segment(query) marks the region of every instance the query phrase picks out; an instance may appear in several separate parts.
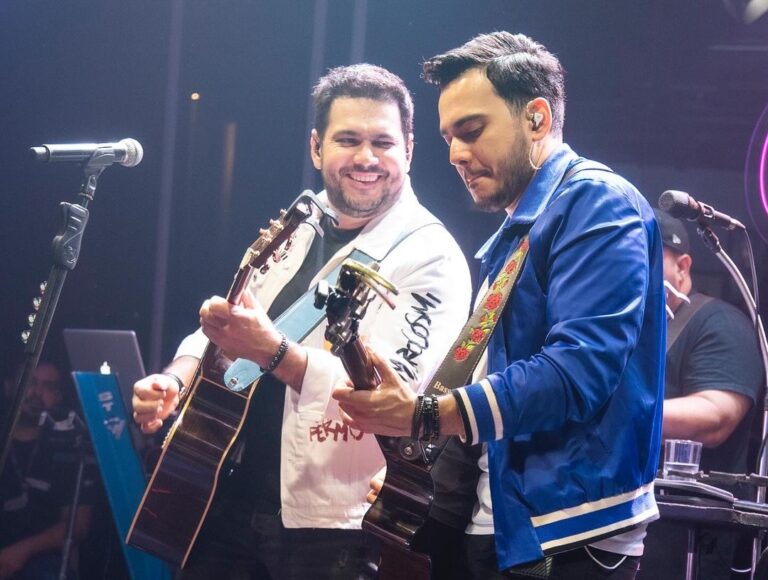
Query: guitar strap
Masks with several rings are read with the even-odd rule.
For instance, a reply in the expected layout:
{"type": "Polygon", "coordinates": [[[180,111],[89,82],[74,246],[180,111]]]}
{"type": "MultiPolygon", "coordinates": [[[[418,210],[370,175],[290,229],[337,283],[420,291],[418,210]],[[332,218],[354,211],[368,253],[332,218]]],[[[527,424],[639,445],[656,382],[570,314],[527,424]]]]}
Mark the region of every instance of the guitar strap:
{"type": "Polygon", "coordinates": [[[483,352],[517,281],[529,248],[527,233],[521,240],[465,325],[443,361],[424,390],[424,394],[446,394],[451,388],[466,385],[479,361],[483,352]]]}
{"type": "Polygon", "coordinates": [[[668,353],[677,340],[684,329],[693,317],[702,307],[711,302],[713,298],[700,293],[694,293],[689,296],[690,300],[690,304],[683,302],[678,308],[673,319],[667,321],[667,335],[666,352],[668,353]]]}

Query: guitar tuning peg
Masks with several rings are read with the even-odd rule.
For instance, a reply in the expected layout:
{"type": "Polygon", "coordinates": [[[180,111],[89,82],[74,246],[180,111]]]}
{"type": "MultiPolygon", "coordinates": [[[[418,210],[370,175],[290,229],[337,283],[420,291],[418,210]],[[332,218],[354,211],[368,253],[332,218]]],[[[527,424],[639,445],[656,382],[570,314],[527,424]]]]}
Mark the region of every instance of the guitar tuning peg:
{"type": "Polygon", "coordinates": [[[35,297],[32,302],[34,310],[37,311],[39,310],[41,304],[41,300],[42,301],[40,297],[35,297]]]}
{"type": "Polygon", "coordinates": [[[260,236],[264,236],[269,233],[269,230],[262,228],[259,229],[259,234],[260,236]]]}
{"type": "Polygon", "coordinates": [[[33,313],[28,315],[28,320],[27,318],[28,324],[31,328],[35,322],[36,314],[33,313]]]}
{"type": "Polygon", "coordinates": [[[46,290],[47,286],[47,281],[44,281],[39,284],[40,294],[44,294],[46,290]]]}
{"type": "Polygon", "coordinates": [[[31,334],[31,330],[25,330],[21,332],[21,339],[24,344],[26,344],[31,334]]]}
{"type": "Polygon", "coordinates": [[[285,209],[281,209],[279,212],[279,214],[280,218],[284,218],[287,214],[287,212],[285,209]]]}

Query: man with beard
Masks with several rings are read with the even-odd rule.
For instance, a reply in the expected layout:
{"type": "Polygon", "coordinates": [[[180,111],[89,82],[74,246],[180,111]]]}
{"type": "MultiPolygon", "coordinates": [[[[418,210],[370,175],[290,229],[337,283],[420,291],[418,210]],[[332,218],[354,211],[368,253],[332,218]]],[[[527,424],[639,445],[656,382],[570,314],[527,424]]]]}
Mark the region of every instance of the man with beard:
{"type": "MultiPolygon", "coordinates": [[[[0,481],[0,578],[12,578],[16,580],[58,578],[67,522],[76,479],[76,460],[73,440],[68,437],[71,417],[63,406],[62,377],[58,368],[52,363],[44,362],[39,364],[32,374],[17,425],[12,436],[13,442],[0,481]],[[52,421],[60,421],[52,427],[52,421]]],[[[81,499],[77,511],[74,530],[75,544],[88,533],[92,516],[93,480],[87,476],[81,487],[81,499]]],[[[71,570],[66,578],[76,578],[71,570]]]]}
{"type": "MultiPolygon", "coordinates": [[[[666,356],[665,398],[662,435],[664,439],[687,439],[703,442],[700,469],[705,472],[716,471],[741,474],[749,473],[748,450],[755,405],[759,398],[763,381],[763,367],[754,327],[746,316],[734,306],[695,290],[692,274],[694,264],[685,225],[658,208],[655,212],[662,234],[668,319],[666,356]]],[[[686,569],[687,527],[681,522],[662,520],[650,526],[646,544],[649,552],[638,579],[683,577],[686,569]]],[[[732,530],[701,529],[696,531],[698,544],[697,577],[709,580],[727,580],[731,578],[732,561],[737,538],[732,530]]],[[[749,490],[717,484],[740,497],[749,497],[749,490]]]]}
{"type": "MultiPolygon", "coordinates": [[[[478,301],[479,323],[464,330],[449,358],[460,362],[491,332],[488,345],[471,385],[449,384],[451,393],[420,399],[398,379],[382,356],[369,351],[384,381],[377,390],[356,392],[344,385],[333,392],[350,427],[387,435],[456,435],[483,449],[474,515],[463,539],[467,578],[632,579],[638,571],[646,523],[658,517],[652,488],[658,459],[664,372],[664,299],[661,237],[650,206],[632,185],[602,165],[580,158],[562,140],[565,100],[562,65],[549,51],[526,36],[500,32],[481,36],[424,64],[424,78],[439,87],[440,130],[449,148],[449,157],[479,208],[506,212],[504,223],[480,251],[481,274],[490,290],[478,301]],[[512,289],[505,304],[502,292],[512,289]]],[[[443,507],[439,500],[431,515],[438,518],[443,507]]],[[[446,485],[438,478],[437,490],[446,485]]]]}
{"type": "Polygon", "coordinates": [[[466,320],[471,291],[467,264],[458,246],[439,221],[418,203],[407,178],[413,151],[412,100],[402,80],[380,67],[364,64],[333,69],[314,88],[315,124],[310,140],[311,156],[327,187],[321,196],[338,214],[338,227],[324,220],[322,238],[309,226],[299,227],[291,251],[266,276],[256,276],[241,305],[233,306],[219,296],[206,300],[200,311],[201,330],[185,339],[165,374],[151,375],[134,385],[135,418],[147,433],[156,430],[178,404],[181,388],[188,387],[207,338],[231,356],[252,360],[268,371],[253,394],[246,422],[233,455],[239,462],[232,475],[221,479],[212,509],[181,578],[374,578],[378,547],[360,531],[369,480],[385,463],[374,437],[341,424],[331,389],[345,374],[339,360],[325,350],[322,324],[300,344],[288,341],[270,322],[357,248],[381,262],[380,273],[400,289],[392,310],[378,297],[371,303],[359,329],[389,359],[404,380],[415,386],[446,352],[451,338],[466,320]]]}

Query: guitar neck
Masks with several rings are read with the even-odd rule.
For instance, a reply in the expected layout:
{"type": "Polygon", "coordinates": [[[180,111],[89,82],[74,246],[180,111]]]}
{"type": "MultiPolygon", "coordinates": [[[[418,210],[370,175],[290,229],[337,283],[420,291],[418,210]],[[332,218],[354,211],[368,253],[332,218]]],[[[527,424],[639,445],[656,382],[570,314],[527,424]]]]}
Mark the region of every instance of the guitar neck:
{"type": "MultiPolygon", "coordinates": [[[[202,376],[216,383],[223,385],[225,381],[224,375],[234,361],[227,357],[218,346],[211,342],[209,342],[204,352],[197,370],[193,379],[192,384],[196,383],[198,377],[202,376]]],[[[240,267],[235,275],[234,279],[226,298],[230,304],[238,304],[252,276],[254,268],[246,265],[240,267]]]]}
{"type": "Polygon", "coordinates": [[[345,369],[353,384],[355,389],[360,390],[370,390],[375,388],[380,384],[381,380],[378,373],[372,363],[367,351],[359,338],[356,338],[343,346],[339,355],[345,369]]]}
{"type": "Polygon", "coordinates": [[[250,281],[253,274],[254,268],[249,265],[241,265],[241,266],[236,273],[226,298],[229,303],[233,305],[239,303],[240,299],[245,291],[250,281]]]}

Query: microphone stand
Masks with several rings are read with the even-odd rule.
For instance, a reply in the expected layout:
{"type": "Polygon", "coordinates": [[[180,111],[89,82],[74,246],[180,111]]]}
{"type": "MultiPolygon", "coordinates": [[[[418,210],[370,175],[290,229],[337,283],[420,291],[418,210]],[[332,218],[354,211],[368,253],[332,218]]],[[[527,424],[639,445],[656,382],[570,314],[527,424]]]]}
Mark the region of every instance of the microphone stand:
{"type": "MultiPolygon", "coordinates": [[[[735,282],[749,311],[750,316],[755,327],[764,370],[764,380],[768,381],[768,346],[764,327],[753,296],[746,281],[735,264],[723,249],[717,236],[710,227],[699,223],[697,230],[705,244],[716,256],[726,268],[735,282]]],[[[766,454],[766,440],[768,436],[768,388],[764,388],[763,413],[760,453],[758,460],[758,476],[768,476],[768,458],[766,454]]],[[[753,539],[752,554],[752,561],[750,578],[753,579],[761,552],[764,530],[753,539]]],[[[756,503],[765,503],[766,495],[766,485],[758,485],[756,495],[756,503]]]]}
{"type": "Polygon", "coordinates": [[[93,201],[98,179],[104,169],[115,161],[114,153],[106,155],[97,151],[84,165],[84,177],[79,194],[80,204],[60,203],[61,216],[60,231],[52,240],[53,263],[47,280],[40,285],[41,297],[33,299],[33,307],[38,312],[28,315],[30,329],[21,332],[22,340],[25,344],[23,367],[18,377],[13,400],[0,432],[0,471],[5,464],[12,442],[12,436],[19,418],[21,407],[27,392],[29,380],[38,363],[68,271],[73,270],[77,263],[82,239],[89,214],[87,207],[89,202],[93,201]]]}

